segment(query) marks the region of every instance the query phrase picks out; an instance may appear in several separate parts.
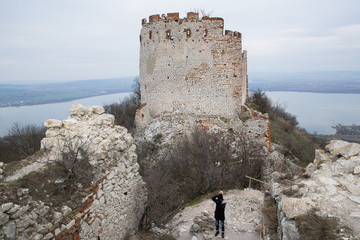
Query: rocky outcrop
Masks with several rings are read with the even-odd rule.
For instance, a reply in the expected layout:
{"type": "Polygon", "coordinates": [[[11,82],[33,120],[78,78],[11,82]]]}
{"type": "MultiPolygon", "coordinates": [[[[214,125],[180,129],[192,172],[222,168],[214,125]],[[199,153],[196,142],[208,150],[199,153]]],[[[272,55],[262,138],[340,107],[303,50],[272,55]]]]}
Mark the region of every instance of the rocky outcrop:
{"type": "MultiPolygon", "coordinates": [[[[44,123],[47,128],[46,137],[42,141],[41,146],[43,153],[41,161],[56,162],[64,152],[68,151],[68,146],[74,147],[81,146],[87,151],[90,163],[93,167],[94,180],[89,188],[84,191],[80,206],[74,210],[64,205],[59,211],[41,202],[32,200],[31,193],[26,189],[16,193],[25,200],[18,204],[9,202],[2,205],[0,210],[0,239],[66,239],[70,238],[93,239],[100,237],[100,239],[121,239],[136,230],[145,209],[146,197],[147,193],[139,171],[133,138],[124,127],[114,125],[114,116],[104,113],[104,109],[99,106],[86,107],[76,103],[70,109],[70,117],[63,121],[50,119],[44,123]]],[[[38,167],[30,170],[37,171],[38,167]]],[[[11,179],[8,181],[15,181],[18,179],[11,179]]]]}
{"type": "MultiPolygon", "coordinates": [[[[269,150],[271,148],[270,129],[270,122],[267,114],[262,114],[243,105],[243,111],[240,118],[226,118],[222,116],[210,115],[196,115],[182,112],[181,109],[170,109],[155,118],[149,118],[146,124],[137,125],[136,132],[134,136],[137,146],[141,149],[145,146],[146,148],[155,150],[152,154],[154,154],[158,157],[152,157],[155,159],[161,159],[161,156],[173,145],[177,142],[182,140],[182,138],[187,137],[193,132],[196,127],[200,127],[210,132],[219,132],[240,135],[244,134],[253,138],[269,150]]],[[[155,160],[145,159],[145,161],[151,162],[155,160]]]]}
{"type": "Polygon", "coordinates": [[[294,219],[304,215],[311,210],[315,210],[315,214],[324,218],[334,218],[340,223],[339,239],[346,239],[343,237],[360,237],[360,225],[358,224],[360,220],[360,183],[359,178],[360,156],[360,144],[350,143],[338,140],[333,140],[326,147],[326,151],[317,149],[315,162],[308,164],[304,176],[307,178],[297,178],[286,181],[281,181],[273,174],[272,192],[273,196],[277,199],[279,208],[278,216],[280,228],[280,239],[300,239],[294,219]],[[350,228],[350,233],[344,230],[350,228]]]}
{"type": "Polygon", "coordinates": [[[120,160],[127,158],[131,159],[131,162],[136,163],[135,147],[132,136],[128,133],[126,128],[114,125],[114,116],[109,114],[105,114],[103,108],[99,106],[86,107],[79,104],[74,104],[69,108],[70,117],[63,121],[51,119],[45,121],[44,125],[49,129],[46,132],[46,136],[41,143],[41,147],[47,154],[47,158],[51,160],[58,159],[60,154],[64,151],[68,143],[72,143],[88,149],[90,157],[90,163],[95,167],[99,166],[101,167],[110,166],[115,159],[120,160]]]}

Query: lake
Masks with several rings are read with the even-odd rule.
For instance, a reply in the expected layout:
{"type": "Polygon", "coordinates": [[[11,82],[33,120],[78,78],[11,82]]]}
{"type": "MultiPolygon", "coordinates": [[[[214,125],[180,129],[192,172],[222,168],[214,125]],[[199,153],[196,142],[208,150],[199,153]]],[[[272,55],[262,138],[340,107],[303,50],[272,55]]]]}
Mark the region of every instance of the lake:
{"type": "MultiPolygon", "coordinates": [[[[335,130],[330,127],[339,124],[360,124],[360,94],[329,94],[301,92],[266,92],[267,96],[275,102],[287,105],[287,111],[297,116],[299,122],[299,126],[306,129],[310,133],[316,132],[320,134],[334,134],[335,130]]],[[[30,124],[42,125],[46,119],[54,119],[63,120],[69,117],[69,107],[76,102],[87,106],[94,105],[100,105],[109,104],[114,102],[118,102],[125,97],[130,95],[130,93],[120,93],[76,100],[69,102],[17,107],[0,108],[0,136],[4,136],[14,123],[17,122],[23,125],[30,124]]]]}
{"type": "Polygon", "coordinates": [[[118,93],[116,94],[104,95],[100,96],[80,99],[66,102],[38,105],[16,107],[12,107],[0,108],[0,136],[6,135],[8,131],[13,125],[16,121],[17,122],[22,125],[30,124],[41,125],[48,119],[53,119],[64,120],[69,117],[69,109],[72,104],[78,103],[87,106],[111,104],[111,103],[118,102],[122,99],[130,95],[132,93],[118,93]]]}
{"type": "Polygon", "coordinates": [[[360,124],[360,94],[344,94],[322,93],[296,92],[266,92],[266,95],[275,102],[279,102],[281,104],[286,104],[287,106],[286,111],[296,116],[299,122],[299,126],[306,129],[310,133],[314,133],[315,131],[320,134],[335,134],[335,130],[330,126],[334,126],[340,123],[343,125],[360,124]]]}

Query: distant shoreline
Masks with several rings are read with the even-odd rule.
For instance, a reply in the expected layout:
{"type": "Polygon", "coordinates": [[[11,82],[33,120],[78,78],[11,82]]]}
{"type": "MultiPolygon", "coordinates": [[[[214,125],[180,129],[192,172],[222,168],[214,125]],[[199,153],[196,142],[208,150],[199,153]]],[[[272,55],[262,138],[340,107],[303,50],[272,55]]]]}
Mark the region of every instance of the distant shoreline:
{"type": "Polygon", "coordinates": [[[31,103],[15,104],[6,106],[2,105],[0,105],[0,108],[16,108],[26,106],[30,106],[41,105],[59,103],[63,103],[70,102],[76,100],[83,99],[87,98],[96,97],[121,93],[126,93],[129,91],[121,91],[119,92],[115,92],[105,93],[101,94],[84,96],[57,100],[56,99],[42,102],[35,103],[31,103]]]}
{"type": "MultiPolygon", "coordinates": [[[[274,89],[269,90],[259,89],[266,92],[292,92],[307,93],[311,93],[328,94],[360,94],[360,90],[359,92],[348,92],[342,91],[336,92],[330,91],[332,92],[324,91],[311,91],[303,90],[305,91],[299,90],[272,90],[274,89]]],[[[249,91],[251,92],[253,90],[257,90],[255,89],[250,89],[249,91]]]]}
{"type": "MultiPolygon", "coordinates": [[[[72,101],[80,99],[95,97],[108,95],[120,93],[126,93],[130,91],[119,91],[117,92],[111,92],[93,95],[82,96],[64,99],[58,100],[55,99],[41,102],[33,103],[26,103],[26,102],[19,104],[8,105],[4,105],[0,104],[0,108],[6,108],[11,107],[18,108],[16,107],[31,106],[40,105],[58,103],[63,103],[72,101]]],[[[291,90],[278,90],[274,89],[270,90],[266,90],[260,89],[266,92],[292,92],[309,93],[330,94],[360,94],[360,92],[356,93],[342,92],[332,92],[312,91],[291,90]]],[[[252,89],[248,91],[251,91],[256,89],[252,89]]]]}
{"type": "Polygon", "coordinates": [[[78,99],[93,97],[118,93],[131,92],[134,81],[134,77],[128,77],[126,78],[108,79],[86,80],[57,83],[41,84],[0,84],[0,107],[17,107],[66,102],[78,99]]]}

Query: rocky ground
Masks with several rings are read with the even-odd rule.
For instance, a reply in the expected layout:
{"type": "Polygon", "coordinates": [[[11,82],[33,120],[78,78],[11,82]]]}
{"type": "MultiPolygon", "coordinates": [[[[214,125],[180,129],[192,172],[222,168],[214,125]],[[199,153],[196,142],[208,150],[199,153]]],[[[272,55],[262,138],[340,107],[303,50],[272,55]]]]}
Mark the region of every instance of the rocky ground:
{"type": "MultiPolygon", "coordinates": [[[[225,227],[225,239],[243,239],[254,240],[260,239],[260,235],[262,220],[263,201],[264,197],[263,193],[257,190],[232,190],[224,193],[224,199],[227,204],[225,214],[226,214],[225,227]]],[[[215,203],[209,198],[193,206],[187,207],[177,214],[170,223],[167,224],[165,229],[161,229],[155,228],[154,231],[170,234],[180,240],[198,240],[221,239],[221,236],[215,237],[215,222],[214,217],[215,203]]]]}
{"type": "Polygon", "coordinates": [[[293,220],[305,214],[311,210],[315,210],[317,215],[324,219],[329,218],[335,219],[339,224],[338,235],[338,239],[359,239],[360,235],[360,181],[359,177],[360,171],[360,144],[346,142],[339,140],[334,140],[327,145],[325,150],[317,150],[314,162],[309,164],[302,178],[298,176],[288,180],[282,180],[278,177],[279,173],[275,172],[273,174],[272,194],[278,201],[280,215],[278,215],[281,229],[283,234],[283,239],[302,239],[297,232],[293,220]]]}

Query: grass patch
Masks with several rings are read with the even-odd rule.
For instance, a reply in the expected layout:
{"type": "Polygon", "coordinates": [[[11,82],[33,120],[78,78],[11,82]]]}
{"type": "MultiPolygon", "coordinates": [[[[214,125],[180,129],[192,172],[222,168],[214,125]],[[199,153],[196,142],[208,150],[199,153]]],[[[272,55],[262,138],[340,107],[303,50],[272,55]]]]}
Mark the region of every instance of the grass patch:
{"type": "Polygon", "coordinates": [[[277,233],[278,224],[277,211],[278,210],[277,205],[275,200],[271,195],[267,193],[264,198],[264,204],[263,211],[265,223],[267,234],[271,235],[271,239],[276,239],[277,233]]]}
{"type": "MultiPolygon", "coordinates": [[[[66,205],[74,209],[80,205],[83,194],[83,190],[89,188],[94,177],[92,172],[93,168],[89,162],[87,150],[82,150],[80,155],[78,151],[68,151],[62,150],[62,157],[56,161],[50,161],[48,158],[44,169],[31,172],[16,180],[6,183],[2,183],[1,187],[1,191],[4,195],[1,201],[7,201],[13,199],[13,195],[21,188],[25,188],[29,189],[29,195],[35,200],[41,201],[48,205],[56,208],[66,205]]],[[[7,170],[12,171],[19,169],[25,165],[35,162],[38,159],[42,159],[39,151],[35,157],[35,155],[28,159],[28,161],[14,162],[7,164],[7,170]]]]}
{"type": "Polygon", "coordinates": [[[76,183],[72,182],[56,182],[60,179],[64,177],[63,174],[58,174],[63,172],[60,166],[53,164],[41,171],[35,171],[27,175],[20,179],[11,182],[7,184],[7,189],[3,189],[8,192],[12,192],[16,191],[21,188],[29,188],[29,193],[33,199],[38,200],[44,202],[47,206],[60,207],[66,205],[73,209],[77,207],[81,203],[82,195],[82,190],[87,188],[91,186],[91,181],[84,181],[88,179],[77,179],[78,181],[76,183]],[[74,187],[79,186],[80,183],[82,187],[74,187]]]}
{"type": "Polygon", "coordinates": [[[228,123],[232,120],[230,118],[226,118],[221,116],[220,119],[222,121],[225,123],[228,123]]]}
{"type": "Polygon", "coordinates": [[[250,108],[259,112],[260,112],[264,113],[262,109],[257,105],[253,103],[246,103],[245,105],[250,108]]]}
{"type": "Polygon", "coordinates": [[[212,194],[208,193],[210,194],[206,194],[196,198],[190,201],[187,206],[193,206],[198,204],[207,199],[210,199],[212,194]]]}
{"type": "Polygon", "coordinates": [[[306,133],[296,128],[291,128],[288,123],[288,122],[281,118],[276,118],[270,119],[271,123],[271,138],[273,142],[284,146],[287,150],[283,154],[290,157],[294,156],[300,160],[299,165],[303,167],[307,165],[314,160],[315,156],[315,150],[318,145],[314,141],[312,137],[306,133]]]}

